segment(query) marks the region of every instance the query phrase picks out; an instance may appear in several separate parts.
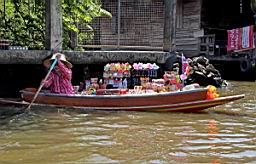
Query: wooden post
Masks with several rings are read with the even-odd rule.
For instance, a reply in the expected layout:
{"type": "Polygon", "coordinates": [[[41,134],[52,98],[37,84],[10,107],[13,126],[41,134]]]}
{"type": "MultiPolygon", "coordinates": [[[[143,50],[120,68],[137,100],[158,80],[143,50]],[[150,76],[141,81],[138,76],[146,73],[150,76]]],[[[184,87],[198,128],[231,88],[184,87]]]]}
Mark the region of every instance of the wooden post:
{"type": "Polygon", "coordinates": [[[176,12],[177,0],[164,0],[165,4],[165,10],[164,27],[164,32],[163,49],[164,51],[169,52],[174,50],[176,45],[175,39],[176,27],[176,12]]]}
{"type": "MultiPolygon", "coordinates": [[[[253,10],[254,16],[253,14],[254,18],[254,32],[255,34],[256,26],[256,0],[251,0],[250,4],[251,8],[252,12],[253,10]]],[[[254,47],[253,52],[253,57],[254,61],[253,62],[254,68],[253,73],[254,71],[254,79],[256,82],[256,65],[255,67],[256,63],[255,65],[256,61],[256,57],[255,59],[256,54],[256,50],[254,47]]],[[[254,42],[256,42],[255,38],[254,37],[254,42]]]]}
{"type": "Polygon", "coordinates": [[[120,35],[121,21],[121,0],[118,0],[118,19],[117,17],[118,24],[118,28],[117,26],[118,30],[118,37],[117,44],[119,50],[120,48],[120,35]]]}
{"type": "MultiPolygon", "coordinates": [[[[78,33],[71,30],[70,32],[71,42],[71,48],[74,50],[78,45],[78,33]]],[[[77,24],[76,27],[78,27],[77,24]]]]}
{"type": "Polygon", "coordinates": [[[46,0],[46,37],[46,42],[45,44],[46,50],[61,50],[62,48],[62,19],[61,4],[61,0],[46,0]]]}
{"type": "Polygon", "coordinates": [[[71,31],[70,30],[71,40],[71,48],[74,50],[78,45],[78,36],[77,32],[71,31]]]}
{"type": "MultiPolygon", "coordinates": [[[[254,17],[254,33],[256,28],[256,0],[251,0],[250,5],[251,6],[251,9],[253,12],[254,14],[253,17],[254,17]]],[[[255,55],[255,49],[254,49],[254,55],[255,55]]],[[[255,38],[254,38],[255,39],[255,38]]],[[[255,41],[255,40],[254,40],[255,41]]]]}

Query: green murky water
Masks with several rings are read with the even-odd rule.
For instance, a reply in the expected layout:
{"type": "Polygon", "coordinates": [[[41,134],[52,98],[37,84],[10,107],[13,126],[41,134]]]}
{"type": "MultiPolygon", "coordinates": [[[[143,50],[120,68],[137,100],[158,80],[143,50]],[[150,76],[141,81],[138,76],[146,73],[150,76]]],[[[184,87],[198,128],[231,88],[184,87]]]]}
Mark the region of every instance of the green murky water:
{"type": "Polygon", "coordinates": [[[231,82],[231,86],[221,90],[221,95],[228,94],[239,94],[243,93],[246,95],[245,99],[210,109],[204,112],[195,114],[185,113],[157,113],[135,112],[113,112],[91,111],[85,113],[57,112],[38,112],[19,115],[1,117],[0,122],[0,163],[94,163],[215,163],[256,163],[256,83],[252,82],[231,82]]]}

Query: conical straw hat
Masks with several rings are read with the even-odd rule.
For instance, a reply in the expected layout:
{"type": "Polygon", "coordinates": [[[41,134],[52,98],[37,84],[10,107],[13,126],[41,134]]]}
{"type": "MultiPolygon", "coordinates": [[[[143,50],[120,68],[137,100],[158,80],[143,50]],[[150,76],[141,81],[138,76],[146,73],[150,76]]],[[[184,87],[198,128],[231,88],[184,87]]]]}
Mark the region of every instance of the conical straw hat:
{"type": "Polygon", "coordinates": [[[64,54],[58,53],[56,53],[52,55],[52,57],[43,61],[43,65],[47,68],[50,68],[54,59],[56,59],[57,55],[60,55],[60,60],[63,61],[63,62],[67,67],[71,69],[73,66],[66,58],[64,54]]]}

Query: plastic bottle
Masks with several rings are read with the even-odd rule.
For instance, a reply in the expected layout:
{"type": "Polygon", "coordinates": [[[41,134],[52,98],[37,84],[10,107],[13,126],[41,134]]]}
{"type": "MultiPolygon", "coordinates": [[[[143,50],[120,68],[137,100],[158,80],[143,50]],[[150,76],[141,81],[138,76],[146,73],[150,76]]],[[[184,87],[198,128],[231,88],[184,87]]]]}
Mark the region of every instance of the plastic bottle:
{"type": "Polygon", "coordinates": [[[123,88],[126,89],[127,89],[127,79],[125,78],[122,83],[123,83],[123,88]]]}

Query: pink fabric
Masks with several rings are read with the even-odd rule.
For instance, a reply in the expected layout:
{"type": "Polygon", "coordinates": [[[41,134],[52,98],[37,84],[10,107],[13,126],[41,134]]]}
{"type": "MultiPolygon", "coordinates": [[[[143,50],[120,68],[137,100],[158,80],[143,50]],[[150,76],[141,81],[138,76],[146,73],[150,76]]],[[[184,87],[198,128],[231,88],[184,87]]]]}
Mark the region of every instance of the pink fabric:
{"type": "Polygon", "coordinates": [[[67,68],[58,58],[58,66],[60,70],[60,75],[54,70],[51,72],[47,80],[45,81],[44,86],[45,88],[49,88],[50,86],[51,93],[69,94],[75,93],[71,82],[72,77],[72,73],[71,69],[67,68]]]}

